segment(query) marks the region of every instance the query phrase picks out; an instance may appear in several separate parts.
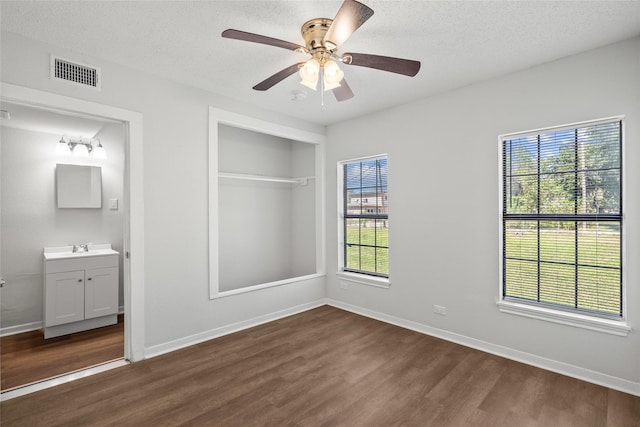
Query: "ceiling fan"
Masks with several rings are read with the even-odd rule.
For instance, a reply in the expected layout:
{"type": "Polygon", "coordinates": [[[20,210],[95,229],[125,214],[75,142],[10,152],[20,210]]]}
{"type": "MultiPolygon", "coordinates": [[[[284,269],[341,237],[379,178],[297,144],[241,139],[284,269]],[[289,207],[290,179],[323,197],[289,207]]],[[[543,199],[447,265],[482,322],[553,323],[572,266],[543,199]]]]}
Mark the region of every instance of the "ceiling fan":
{"type": "Polygon", "coordinates": [[[361,66],[413,77],[418,73],[421,65],[419,61],[383,56],[359,53],[348,53],[338,54],[338,49],[349,37],[356,30],[373,15],[374,11],[366,5],[354,0],[345,0],[334,19],[320,18],[311,19],[302,25],[301,31],[305,46],[270,37],[233,29],[223,30],[222,37],[264,44],[311,55],[312,58],[308,61],[294,64],[276,73],[253,87],[254,90],[263,91],[267,90],[291,75],[298,72],[302,79],[301,84],[315,90],[320,81],[321,91],[332,90],[338,102],[351,99],[354,95],[344,77],[344,73],[337,64],[361,66]]]}

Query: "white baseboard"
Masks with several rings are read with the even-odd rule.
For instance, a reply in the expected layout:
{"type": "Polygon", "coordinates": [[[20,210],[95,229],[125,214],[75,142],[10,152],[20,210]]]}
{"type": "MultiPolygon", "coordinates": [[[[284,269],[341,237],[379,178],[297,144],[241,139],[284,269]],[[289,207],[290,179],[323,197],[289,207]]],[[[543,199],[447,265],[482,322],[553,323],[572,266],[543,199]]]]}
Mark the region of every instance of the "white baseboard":
{"type": "MultiPolygon", "coordinates": [[[[36,321],[38,322],[33,322],[25,324],[0,328],[0,335],[2,337],[31,331],[36,330],[42,329],[43,325],[42,321],[36,321]]],[[[124,314],[124,306],[120,306],[118,314],[124,314]]]]}
{"type": "Polygon", "coordinates": [[[421,333],[439,338],[492,354],[571,377],[634,395],[640,397],[640,383],[634,382],[578,367],[565,363],[505,347],[404,319],[335,300],[329,299],[323,299],[221,327],[165,343],[145,348],[145,358],[150,358],[209,340],[256,326],[316,308],[324,305],[328,305],[408,329],[421,333]]]}
{"type": "Polygon", "coordinates": [[[87,368],[76,371],[43,381],[37,381],[33,383],[9,389],[0,393],[0,401],[4,402],[5,401],[49,388],[79,379],[120,367],[128,365],[130,363],[124,360],[112,361],[100,364],[87,368]]]}
{"type": "Polygon", "coordinates": [[[321,299],[313,302],[304,304],[254,318],[213,329],[161,344],[149,347],[144,350],[144,358],[150,358],[216,338],[256,326],[286,317],[316,308],[327,304],[325,299],[321,299]]]}
{"type": "Polygon", "coordinates": [[[43,325],[41,321],[19,325],[6,327],[0,329],[0,335],[1,337],[17,334],[31,331],[35,330],[42,329],[43,325]]]}
{"type": "Polygon", "coordinates": [[[523,363],[568,376],[627,393],[640,397],[640,383],[634,382],[578,367],[565,363],[524,352],[457,334],[415,322],[335,300],[327,299],[325,304],[338,308],[411,330],[439,338],[489,353],[523,363]]]}
{"type": "Polygon", "coordinates": [[[47,339],[80,332],[112,325],[116,325],[118,323],[117,314],[109,315],[91,318],[79,321],[46,327],[44,329],[44,338],[47,339]]]}

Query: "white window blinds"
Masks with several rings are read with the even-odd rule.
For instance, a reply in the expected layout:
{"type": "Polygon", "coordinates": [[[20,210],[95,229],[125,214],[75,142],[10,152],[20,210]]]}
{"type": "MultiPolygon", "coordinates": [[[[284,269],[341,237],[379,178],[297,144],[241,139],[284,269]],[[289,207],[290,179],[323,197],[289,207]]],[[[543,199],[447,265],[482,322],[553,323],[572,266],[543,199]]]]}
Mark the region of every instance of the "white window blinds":
{"type": "Polygon", "coordinates": [[[622,317],[622,121],[614,120],[571,128],[551,129],[543,132],[506,137],[502,141],[503,195],[502,206],[503,242],[503,298],[606,316],[622,317]]]}

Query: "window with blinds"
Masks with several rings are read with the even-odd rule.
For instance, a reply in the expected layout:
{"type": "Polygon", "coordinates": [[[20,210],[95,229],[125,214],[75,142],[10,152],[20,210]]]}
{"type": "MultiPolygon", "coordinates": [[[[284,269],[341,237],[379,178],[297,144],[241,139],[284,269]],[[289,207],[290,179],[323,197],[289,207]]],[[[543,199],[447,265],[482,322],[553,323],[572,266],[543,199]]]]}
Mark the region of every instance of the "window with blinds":
{"type": "Polygon", "coordinates": [[[343,233],[344,251],[343,270],[353,272],[388,278],[389,271],[388,218],[388,176],[387,157],[378,157],[351,161],[343,163],[343,233]]]}
{"type": "Polygon", "coordinates": [[[547,129],[542,132],[512,135],[502,138],[502,181],[503,271],[502,298],[601,316],[621,318],[622,313],[622,120],[608,120],[567,128],[547,129]]]}

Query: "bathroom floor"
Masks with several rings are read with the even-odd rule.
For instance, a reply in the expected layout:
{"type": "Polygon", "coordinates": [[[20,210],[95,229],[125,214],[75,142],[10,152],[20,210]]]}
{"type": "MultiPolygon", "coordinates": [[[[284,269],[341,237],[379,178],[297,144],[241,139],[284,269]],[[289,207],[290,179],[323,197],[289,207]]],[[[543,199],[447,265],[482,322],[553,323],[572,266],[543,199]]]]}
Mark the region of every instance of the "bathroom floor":
{"type": "Polygon", "coordinates": [[[0,338],[1,357],[0,362],[0,390],[5,391],[17,387],[40,381],[111,361],[122,359],[124,352],[124,315],[118,315],[118,324],[92,330],[44,340],[42,330],[32,331],[0,338]]]}

